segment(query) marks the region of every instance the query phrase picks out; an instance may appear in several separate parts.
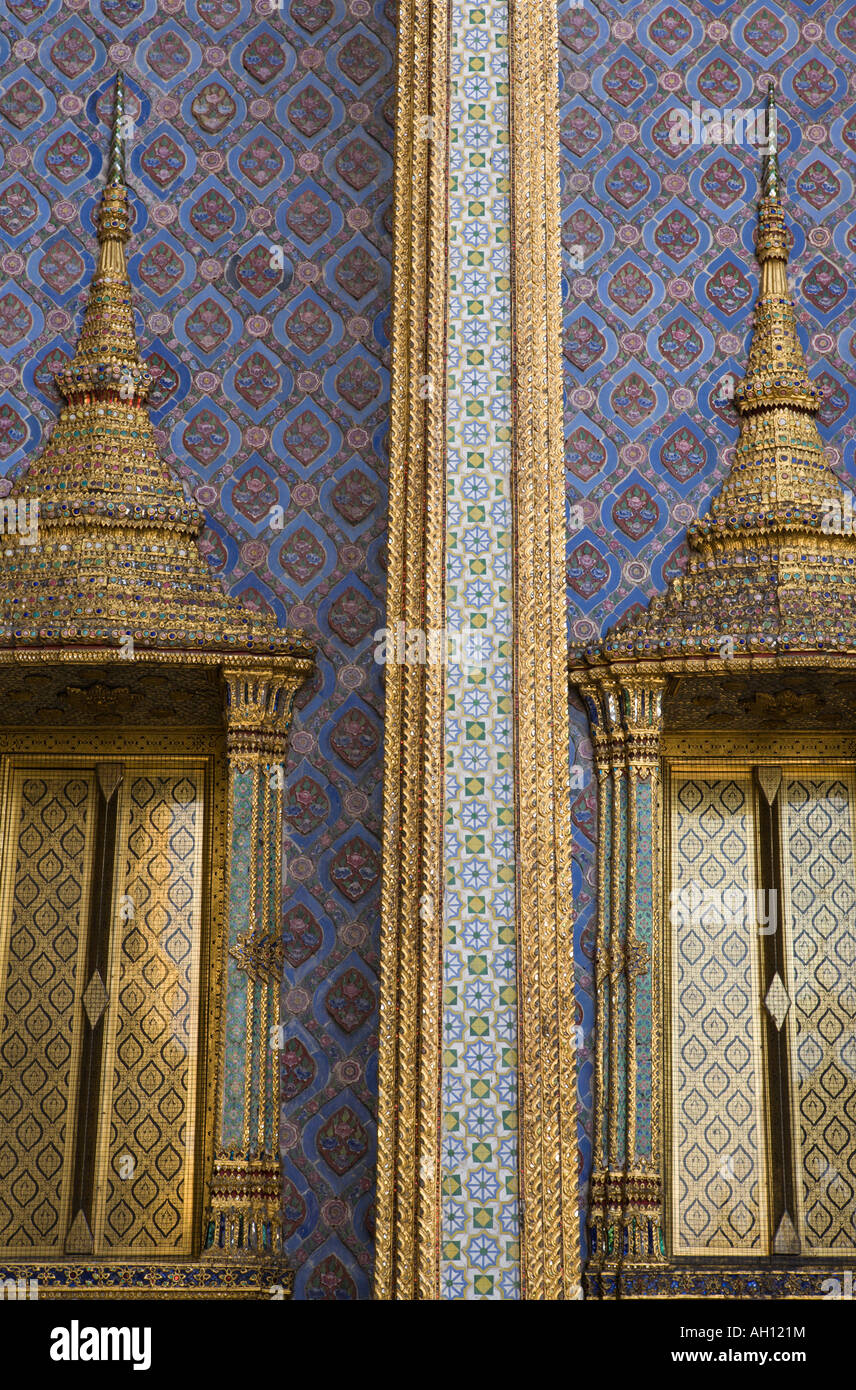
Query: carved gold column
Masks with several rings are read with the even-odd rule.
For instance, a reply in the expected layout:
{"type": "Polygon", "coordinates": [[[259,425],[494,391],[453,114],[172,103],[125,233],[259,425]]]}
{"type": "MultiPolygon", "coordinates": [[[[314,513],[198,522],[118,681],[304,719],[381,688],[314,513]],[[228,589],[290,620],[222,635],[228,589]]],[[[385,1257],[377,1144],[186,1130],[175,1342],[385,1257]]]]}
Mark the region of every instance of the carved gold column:
{"type": "Polygon", "coordinates": [[[284,764],[294,696],[306,674],[296,663],[284,662],[226,667],[223,672],[229,782],[228,958],[226,976],[225,1037],[222,1055],[218,1117],[219,1128],[206,1221],[205,1245],[207,1257],[245,1259],[276,1257],[281,1251],[281,1176],[278,1143],[280,1019],[280,993],[283,964],[280,917],[282,866],[284,764]]]}
{"type": "Polygon", "coordinates": [[[559,198],[558,38],[556,0],[509,0],[509,92],[511,139],[511,203],[514,429],[512,478],[514,570],[513,607],[517,918],[519,977],[521,1255],[524,1298],[544,1299],[581,1297],[578,1192],[576,1060],[574,1018],[571,794],[568,751],[570,738],[564,653],[567,630],[565,563],[565,464],[562,395],[561,228],[559,198]]]}
{"type": "Polygon", "coordinates": [[[624,966],[627,1007],[627,1134],[619,1268],[643,1268],[663,1262],[661,1161],[658,1136],[660,1105],[659,1048],[659,915],[660,911],[659,812],[659,755],[664,679],[647,677],[622,682],[621,699],[627,779],[627,909],[624,966]]]}
{"type": "Polygon", "coordinates": [[[596,1130],[597,1140],[593,1163],[589,1218],[594,1234],[592,1265],[598,1268],[614,1255],[616,1232],[619,1228],[625,1148],[625,1130],[621,1110],[626,1077],[625,1030],[626,1026],[623,969],[625,906],[623,887],[626,858],[623,850],[622,817],[626,796],[624,740],[618,691],[610,682],[600,682],[586,700],[599,764],[598,913],[595,962],[597,997],[594,1088],[597,1101],[596,1130]]]}
{"type": "MultiPolygon", "coordinates": [[[[441,663],[388,663],[385,668],[385,724],[376,1252],[374,1292],[378,1299],[439,1297],[440,1147],[440,1032],[442,972],[445,669],[441,663]]],[[[446,359],[448,155],[448,64],[449,0],[402,0],[399,6],[395,169],[387,625],[392,630],[440,632],[445,625],[446,359]]]]}
{"type": "Polygon", "coordinates": [[[595,1016],[593,1094],[593,1152],[591,1186],[589,1200],[589,1223],[592,1231],[593,1261],[601,1259],[610,1204],[608,1090],[609,1085],[612,1000],[609,938],[611,915],[613,821],[613,784],[606,690],[601,683],[580,684],[580,690],[588,715],[594,751],[595,772],[597,780],[597,871],[594,969],[595,975],[595,1016]]]}
{"type": "Polygon", "coordinates": [[[591,1232],[590,1287],[603,1298],[620,1296],[622,1271],[662,1264],[662,1186],[660,1170],[659,979],[659,745],[663,681],[659,678],[614,680],[604,677],[581,686],[592,730],[598,786],[598,872],[595,974],[597,991],[594,1093],[594,1151],[589,1213],[591,1232]]]}

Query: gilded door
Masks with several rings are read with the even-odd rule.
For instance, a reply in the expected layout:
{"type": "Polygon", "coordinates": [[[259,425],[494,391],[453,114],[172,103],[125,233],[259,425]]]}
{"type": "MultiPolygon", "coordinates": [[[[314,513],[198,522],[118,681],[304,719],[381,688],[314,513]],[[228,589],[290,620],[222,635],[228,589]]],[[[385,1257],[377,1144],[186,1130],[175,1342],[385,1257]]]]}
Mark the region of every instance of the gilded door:
{"type": "Polygon", "coordinates": [[[670,768],[669,773],[669,897],[670,1175],[671,1241],[674,1255],[830,1257],[856,1249],[856,774],[850,765],[773,764],[670,768]]]}
{"type": "Polygon", "coordinates": [[[171,761],[75,759],[49,765],[34,757],[4,759],[2,879],[0,901],[0,1252],[4,1257],[77,1255],[144,1257],[191,1255],[196,1221],[195,1136],[200,1084],[200,996],[205,896],[206,761],[186,758],[171,761]]]}

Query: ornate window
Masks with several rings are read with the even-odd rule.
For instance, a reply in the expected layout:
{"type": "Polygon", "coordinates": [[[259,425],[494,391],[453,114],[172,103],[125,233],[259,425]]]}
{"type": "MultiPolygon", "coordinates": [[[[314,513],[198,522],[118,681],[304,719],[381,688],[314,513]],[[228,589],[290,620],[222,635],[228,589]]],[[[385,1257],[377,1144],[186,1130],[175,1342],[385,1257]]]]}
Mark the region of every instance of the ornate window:
{"type": "Polygon", "coordinates": [[[667,766],[668,845],[667,956],[669,1058],[670,1247],[676,1256],[789,1255],[831,1256],[853,1250],[856,1156],[856,767],[845,762],[677,763],[667,766]]]}
{"type": "Polygon", "coordinates": [[[195,1148],[197,1106],[204,1106],[202,984],[207,977],[213,759],[95,761],[78,757],[50,760],[8,755],[3,769],[5,869],[0,916],[0,997],[4,1002],[0,1039],[0,1109],[6,1122],[3,1156],[4,1201],[0,1210],[0,1255],[190,1255],[199,1225],[195,1148]]]}
{"type": "Polygon", "coordinates": [[[600,1296],[820,1296],[830,1261],[856,1248],[856,780],[852,729],[856,656],[856,537],[840,521],[851,509],[814,424],[820,401],[806,369],[787,278],[789,236],[780,199],[775,106],[771,89],[756,246],[761,282],[746,376],[733,393],[741,425],[733,464],[707,515],[689,526],[687,568],[660,596],[570,662],[571,678],[585,700],[593,736],[598,795],[594,1160],[589,1205],[589,1289],[600,1296]]]}
{"type": "Polygon", "coordinates": [[[99,253],[77,351],[56,377],[64,403],[51,436],[13,484],[6,504],[31,517],[28,538],[5,552],[0,592],[0,1281],[37,1281],[40,1296],[264,1297],[292,1286],[281,1242],[281,1169],[278,1145],[284,755],[294,693],[313,667],[305,634],[280,630],[270,617],[249,613],[221,590],[196,546],[205,519],[159,454],[146,402],[153,379],[139,353],[125,253],[132,219],[123,161],[123,82],[118,78],[107,184],[97,214],[99,253]]]}

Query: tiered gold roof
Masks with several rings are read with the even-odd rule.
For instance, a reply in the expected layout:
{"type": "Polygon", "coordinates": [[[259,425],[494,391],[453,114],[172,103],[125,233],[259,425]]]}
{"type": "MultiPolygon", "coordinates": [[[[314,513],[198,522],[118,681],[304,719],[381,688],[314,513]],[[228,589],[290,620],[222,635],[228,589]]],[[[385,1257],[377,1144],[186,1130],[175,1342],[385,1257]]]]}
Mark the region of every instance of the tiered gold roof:
{"type": "Polygon", "coordinates": [[[135,650],[308,656],[312,651],[302,630],[281,630],[272,618],[252,613],[226,594],[198,552],[197,539],[204,524],[203,514],[159,455],[146,403],[152,379],[138,351],[125,249],[130,233],[130,210],[124,175],[122,128],[124,89],[121,75],[117,79],[108,177],[97,219],[99,258],[74,359],[55,378],[66,403],[47,443],[13,487],[5,504],[38,502],[38,540],[31,546],[9,535],[0,569],[0,648],[114,648],[130,633],[135,650]]]}
{"type": "Polygon", "coordinates": [[[572,657],[571,666],[720,657],[729,638],[728,657],[856,652],[856,536],[848,532],[844,491],[826,458],[815,421],[821,398],[808,376],[787,279],[788,235],[780,194],[775,101],[771,85],[768,97],[768,144],[763,166],[756,249],[761,274],[747,374],[734,393],[741,424],[733,465],[706,518],[692,522],[687,535],[689,558],[685,573],[672,581],[664,595],[654,596],[645,612],[613,627],[599,643],[572,657]],[[827,533],[828,528],[843,519],[843,531],[827,533]]]}

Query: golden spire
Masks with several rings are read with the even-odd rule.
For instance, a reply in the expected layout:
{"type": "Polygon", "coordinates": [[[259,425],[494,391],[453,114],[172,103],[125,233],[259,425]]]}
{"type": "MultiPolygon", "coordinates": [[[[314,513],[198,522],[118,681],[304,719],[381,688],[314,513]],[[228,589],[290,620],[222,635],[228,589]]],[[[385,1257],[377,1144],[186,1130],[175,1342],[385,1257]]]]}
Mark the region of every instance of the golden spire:
{"type": "Polygon", "coordinates": [[[796,326],[796,320],[787,277],[789,235],[780,198],[777,115],[772,82],[768,92],[766,132],[767,149],[762,162],[761,198],[759,202],[756,255],[761,270],[759,299],[756,307],[754,331],[746,377],[735,393],[736,407],[744,414],[763,406],[791,404],[816,414],[820,397],[809,380],[796,326]]]}
{"type": "Polygon", "coordinates": [[[138,352],[125,250],[130,233],[130,207],[124,179],[124,82],[117,76],[107,179],[96,220],[99,252],[75,357],[55,378],[66,403],[49,438],[5,499],[4,514],[37,517],[37,536],[8,536],[0,572],[0,646],[115,648],[132,638],[135,648],[179,651],[309,655],[305,633],[280,629],[272,619],[252,613],[224,593],[196,548],[205,517],[159,454],[145,402],[152,379],[138,352]]]}
{"type": "Polygon", "coordinates": [[[810,381],[797,330],[796,314],[787,278],[789,235],[780,196],[777,114],[772,83],[767,100],[767,149],[763,159],[755,253],[760,267],[760,285],[746,375],[734,391],[734,403],[741,417],[734,465],[706,519],[691,529],[702,537],[734,536],[736,530],[767,533],[780,527],[788,531],[813,521],[816,506],[825,498],[840,496],[840,486],[827,462],[814,420],[820,406],[820,394],[810,381]]]}
{"type": "Polygon", "coordinates": [[[99,259],[91,287],[78,346],[72,364],[56,376],[59,389],[68,400],[114,381],[122,388],[122,399],[142,402],[148,394],[152,379],[141,360],[135,333],[131,290],[124,249],[130,235],[130,211],[124,179],[124,122],[126,118],[123,79],[120,73],[116,80],[108,175],[97,216],[99,259]]]}
{"type": "Polygon", "coordinates": [[[767,96],[767,146],[763,157],[756,248],[761,280],[746,375],[733,394],[740,421],[734,463],[707,515],[691,524],[687,534],[689,558],[685,573],[671,583],[665,595],[655,597],[645,613],[613,629],[585,654],[589,661],[613,661],[649,656],[716,656],[801,651],[856,650],[856,609],[853,586],[856,578],[856,536],[835,522],[849,513],[843,490],[826,457],[815,421],[821,398],[808,376],[787,276],[789,237],[780,195],[777,113],[772,83],[767,96]]]}

